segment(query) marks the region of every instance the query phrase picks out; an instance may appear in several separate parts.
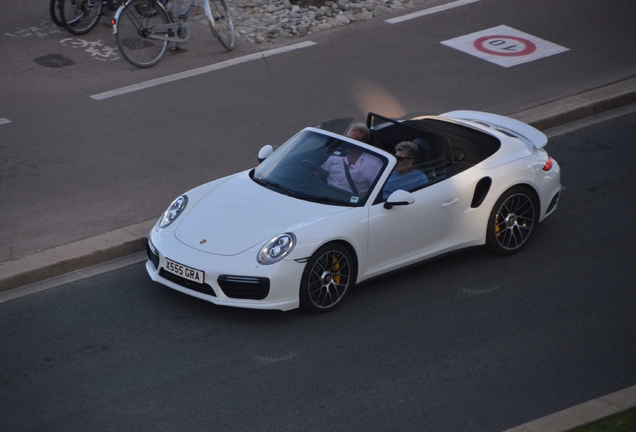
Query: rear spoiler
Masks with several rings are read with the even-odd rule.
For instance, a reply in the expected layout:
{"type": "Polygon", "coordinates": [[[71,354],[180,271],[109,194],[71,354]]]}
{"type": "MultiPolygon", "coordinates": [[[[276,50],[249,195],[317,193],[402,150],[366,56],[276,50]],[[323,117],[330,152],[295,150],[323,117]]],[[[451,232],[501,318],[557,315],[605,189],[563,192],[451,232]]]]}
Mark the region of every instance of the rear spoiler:
{"type": "Polygon", "coordinates": [[[525,123],[515,119],[495,114],[477,111],[463,110],[458,110],[445,113],[439,116],[462,121],[475,122],[499,131],[508,135],[512,135],[529,143],[538,148],[542,148],[547,144],[548,140],[547,136],[542,132],[535,128],[525,123]]]}

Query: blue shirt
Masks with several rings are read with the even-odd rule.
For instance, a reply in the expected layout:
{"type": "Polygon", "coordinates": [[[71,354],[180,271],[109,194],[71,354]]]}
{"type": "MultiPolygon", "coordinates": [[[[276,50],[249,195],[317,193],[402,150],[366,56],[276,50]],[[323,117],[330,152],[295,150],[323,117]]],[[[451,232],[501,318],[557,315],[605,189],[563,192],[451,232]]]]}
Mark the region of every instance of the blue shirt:
{"type": "Polygon", "coordinates": [[[384,199],[387,199],[391,193],[399,189],[409,191],[424,185],[428,183],[428,180],[426,176],[423,172],[417,170],[413,170],[405,174],[400,174],[396,171],[393,172],[387,181],[384,187],[383,194],[384,199]]]}

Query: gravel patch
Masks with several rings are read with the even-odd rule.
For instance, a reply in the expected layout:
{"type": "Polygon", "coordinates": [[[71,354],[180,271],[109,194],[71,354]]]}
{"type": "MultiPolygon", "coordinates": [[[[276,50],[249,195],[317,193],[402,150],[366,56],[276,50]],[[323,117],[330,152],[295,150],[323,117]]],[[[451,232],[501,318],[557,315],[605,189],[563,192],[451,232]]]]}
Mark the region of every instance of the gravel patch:
{"type": "Polygon", "coordinates": [[[233,18],[238,40],[243,40],[255,44],[265,44],[287,39],[300,38],[335,28],[369,20],[399,11],[430,3],[436,2],[436,0],[317,0],[307,0],[293,3],[288,0],[226,0],[233,18]]]}

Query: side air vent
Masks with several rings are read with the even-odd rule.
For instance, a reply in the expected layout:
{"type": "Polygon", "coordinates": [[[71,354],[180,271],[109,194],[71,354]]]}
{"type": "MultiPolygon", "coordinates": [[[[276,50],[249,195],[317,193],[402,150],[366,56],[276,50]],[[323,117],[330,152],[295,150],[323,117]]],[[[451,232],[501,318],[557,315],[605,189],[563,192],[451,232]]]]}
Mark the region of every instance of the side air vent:
{"type": "Polygon", "coordinates": [[[269,279],[256,277],[225,275],[218,276],[217,282],[227,297],[239,299],[262,300],[266,298],[269,293],[270,283],[269,279]]]}
{"type": "Polygon", "coordinates": [[[474,195],[471,204],[471,208],[478,208],[482,204],[486,197],[489,191],[492,184],[492,179],[489,177],[484,177],[478,182],[475,188],[474,195]]]}

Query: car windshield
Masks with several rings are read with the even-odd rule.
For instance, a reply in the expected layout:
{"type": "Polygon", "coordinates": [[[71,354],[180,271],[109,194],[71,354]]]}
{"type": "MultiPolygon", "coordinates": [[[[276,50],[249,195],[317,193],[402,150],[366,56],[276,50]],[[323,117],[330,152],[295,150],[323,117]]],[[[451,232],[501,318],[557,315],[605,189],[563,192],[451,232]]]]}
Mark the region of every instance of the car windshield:
{"type": "Polygon", "coordinates": [[[387,159],[381,155],[333,135],[310,129],[306,129],[297,134],[273,153],[252,172],[253,180],[265,187],[299,199],[333,205],[352,206],[360,206],[364,205],[387,164],[387,159]]]}

